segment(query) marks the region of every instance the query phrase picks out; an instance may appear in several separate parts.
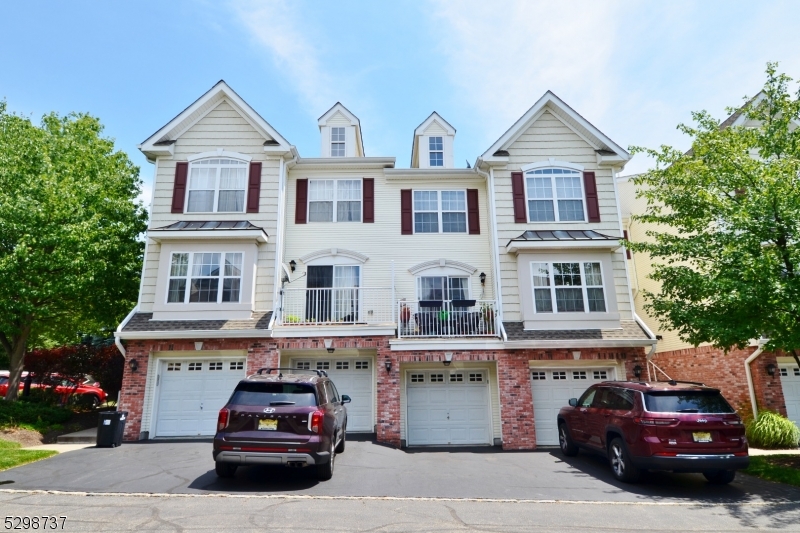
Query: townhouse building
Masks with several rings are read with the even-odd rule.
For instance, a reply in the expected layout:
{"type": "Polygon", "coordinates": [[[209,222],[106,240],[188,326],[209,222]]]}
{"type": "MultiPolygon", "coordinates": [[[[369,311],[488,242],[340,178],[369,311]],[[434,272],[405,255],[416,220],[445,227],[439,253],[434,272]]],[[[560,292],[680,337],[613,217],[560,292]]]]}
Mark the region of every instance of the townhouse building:
{"type": "Polygon", "coordinates": [[[656,338],[635,314],[630,291],[615,179],[630,155],[549,91],[468,169],[453,167],[456,129],[435,111],[413,131],[410,168],[397,168],[395,157],[366,156],[359,118],[338,102],[319,119],[320,157],[305,157],[222,81],[139,146],[157,170],[139,302],[115,332],[127,358],[120,406],[129,412],[126,440],[214,434],[217,413],[238,381],[261,368],[276,367],[327,371],[341,392],[349,395],[347,432],[373,433],[378,441],[397,446],[456,445],[497,445],[511,450],[558,444],[555,416],[559,408],[593,382],[639,375],[656,338]]]}

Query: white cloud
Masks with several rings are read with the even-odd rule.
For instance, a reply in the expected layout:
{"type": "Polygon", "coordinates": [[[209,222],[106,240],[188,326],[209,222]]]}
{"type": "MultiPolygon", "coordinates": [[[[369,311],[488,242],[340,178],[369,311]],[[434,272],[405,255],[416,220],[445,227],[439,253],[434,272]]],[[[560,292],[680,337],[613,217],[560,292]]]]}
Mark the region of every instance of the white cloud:
{"type": "Polygon", "coordinates": [[[614,84],[609,68],[617,32],[618,7],[604,2],[583,2],[553,1],[531,2],[468,0],[457,2],[434,0],[436,20],[440,23],[442,45],[445,51],[450,78],[459,91],[463,103],[476,111],[490,142],[511,125],[547,90],[551,90],[580,112],[592,117],[602,115],[613,96],[614,84]]]}

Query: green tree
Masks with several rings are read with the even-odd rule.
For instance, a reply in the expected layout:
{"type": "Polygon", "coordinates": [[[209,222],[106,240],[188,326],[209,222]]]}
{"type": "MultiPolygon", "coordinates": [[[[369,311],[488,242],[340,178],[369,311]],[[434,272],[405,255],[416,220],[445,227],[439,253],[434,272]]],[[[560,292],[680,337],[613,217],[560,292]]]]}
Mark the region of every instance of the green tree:
{"type": "Polygon", "coordinates": [[[706,112],[692,113],[696,126],[679,125],[679,130],[692,138],[692,149],[685,153],[666,145],[657,150],[635,147],[633,151],[647,154],[656,160],[656,168],[633,179],[639,196],[647,199],[647,211],[634,219],[650,225],[650,242],[625,243],[634,251],[648,253],[655,266],[651,277],[662,284],[659,294],[647,294],[649,311],[667,328],[676,330],[682,339],[693,344],[708,343],[725,349],[745,347],[762,336],[769,338],[768,349],[787,351],[797,359],[800,346],[800,127],[800,93],[790,94],[791,77],[777,73],[777,64],[768,63],[763,91],[739,108],[728,112],[745,115],[751,127],[722,125],[706,112]]]}
{"type": "Polygon", "coordinates": [[[135,202],[140,190],[139,170],[122,151],[115,151],[113,140],[101,136],[103,127],[96,118],[86,114],[71,114],[63,117],[54,113],[44,116],[39,127],[27,118],[8,112],[6,102],[0,102],[0,343],[9,357],[11,376],[6,400],[15,399],[27,347],[46,339],[52,343],[70,343],[75,341],[77,332],[94,333],[115,325],[129,310],[136,300],[144,244],[136,238],[146,229],[147,213],[143,206],[135,202]]]}

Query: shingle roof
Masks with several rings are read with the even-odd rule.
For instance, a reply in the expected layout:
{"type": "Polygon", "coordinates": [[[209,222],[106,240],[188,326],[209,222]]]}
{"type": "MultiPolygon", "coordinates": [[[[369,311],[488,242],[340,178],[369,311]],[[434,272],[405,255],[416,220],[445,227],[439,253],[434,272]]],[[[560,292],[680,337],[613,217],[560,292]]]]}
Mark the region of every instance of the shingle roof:
{"type": "Polygon", "coordinates": [[[267,330],[273,312],[254,314],[250,320],[166,320],[152,321],[153,313],[136,313],[124,327],[122,332],[141,331],[220,331],[243,330],[267,330]]]}
{"type": "Polygon", "coordinates": [[[550,341],[555,340],[649,340],[650,338],[634,320],[621,320],[621,329],[593,329],[571,330],[524,330],[524,322],[507,322],[503,323],[509,341],[542,340],[550,341]]]}
{"type": "Polygon", "coordinates": [[[150,229],[150,231],[165,231],[188,230],[202,231],[209,230],[263,230],[263,228],[256,226],[248,221],[180,221],[164,227],[150,229]]]}

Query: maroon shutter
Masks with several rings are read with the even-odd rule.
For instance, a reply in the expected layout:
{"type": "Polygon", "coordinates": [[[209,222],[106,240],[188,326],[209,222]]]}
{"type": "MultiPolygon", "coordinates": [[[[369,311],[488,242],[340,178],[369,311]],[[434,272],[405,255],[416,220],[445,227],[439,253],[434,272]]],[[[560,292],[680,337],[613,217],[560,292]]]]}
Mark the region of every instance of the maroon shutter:
{"type": "Polygon", "coordinates": [[[363,223],[374,223],[374,178],[363,178],[363,223]]]}
{"type": "Polygon", "coordinates": [[[467,198],[467,214],[469,234],[480,235],[479,209],[478,204],[478,189],[467,189],[466,200],[467,198]]]}
{"type": "MultiPolygon", "coordinates": [[[[626,247],[626,256],[628,260],[632,259],[631,251],[626,247]]],[[[623,236],[625,240],[628,240],[628,231],[626,230],[623,231],[623,236]]]]}
{"type": "Polygon", "coordinates": [[[185,198],[187,182],[188,166],[188,162],[177,162],[176,166],[171,211],[173,213],[183,213],[184,209],[185,198]]]}
{"type": "Polygon", "coordinates": [[[527,223],[527,216],[525,206],[525,195],[523,177],[523,172],[512,172],[512,189],[514,213],[514,219],[515,223],[527,223]]]}
{"type": "Polygon", "coordinates": [[[261,178],[262,162],[251,162],[249,172],[248,192],[247,201],[247,213],[258,213],[259,209],[261,184],[261,178]]]}
{"type": "Polygon", "coordinates": [[[584,172],[583,175],[588,217],[588,222],[600,222],[599,204],[596,183],[595,172],[584,172]]]}
{"type": "Polygon", "coordinates": [[[401,235],[409,235],[413,234],[413,222],[412,199],[412,190],[401,190],[401,235]]]}
{"type": "Polygon", "coordinates": [[[296,200],[295,223],[298,224],[305,224],[307,220],[307,203],[308,183],[308,179],[298,179],[296,186],[296,200]]]}

